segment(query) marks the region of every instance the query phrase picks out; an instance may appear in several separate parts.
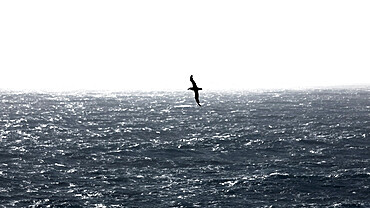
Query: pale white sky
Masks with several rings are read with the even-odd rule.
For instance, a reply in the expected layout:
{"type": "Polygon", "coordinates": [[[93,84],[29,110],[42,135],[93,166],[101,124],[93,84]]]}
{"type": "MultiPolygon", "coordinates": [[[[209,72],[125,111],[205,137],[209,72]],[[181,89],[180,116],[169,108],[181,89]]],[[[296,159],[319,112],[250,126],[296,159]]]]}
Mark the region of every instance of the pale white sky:
{"type": "Polygon", "coordinates": [[[46,0],[20,1],[0,1],[0,89],[93,90],[184,90],[191,86],[189,77],[192,73],[198,86],[208,90],[230,89],[281,88],[295,88],[311,86],[370,84],[370,1],[313,0],[305,1],[278,1],[274,0],[248,1],[189,0],[183,1],[170,0],[166,1],[122,1],[66,0],[62,1],[46,0]]]}

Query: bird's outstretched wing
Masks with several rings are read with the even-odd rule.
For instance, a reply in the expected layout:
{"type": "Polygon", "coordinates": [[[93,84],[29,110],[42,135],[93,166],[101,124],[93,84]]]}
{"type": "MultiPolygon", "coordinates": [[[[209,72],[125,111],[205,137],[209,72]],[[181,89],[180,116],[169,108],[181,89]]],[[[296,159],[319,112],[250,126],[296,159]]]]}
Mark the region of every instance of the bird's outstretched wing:
{"type": "Polygon", "coordinates": [[[190,81],[192,82],[193,88],[197,88],[197,86],[193,78],[193,75],[190,76],[190,81]]]}
{"type": "Polygon", "coordinates": [[[199,99],[199,95],[198,90],[196,90],[194,91],[195,95],[195,99],[198,105],[201,106],[200,103],[199,99]]]}

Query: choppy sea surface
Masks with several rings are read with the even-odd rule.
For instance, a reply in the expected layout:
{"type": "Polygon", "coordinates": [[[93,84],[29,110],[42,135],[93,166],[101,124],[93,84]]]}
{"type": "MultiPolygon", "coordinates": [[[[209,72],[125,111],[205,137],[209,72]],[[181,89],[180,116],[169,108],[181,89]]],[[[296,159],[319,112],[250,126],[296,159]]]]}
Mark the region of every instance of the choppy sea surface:
{"type": "Polygon", "coordinates": [[[203,107],[197,107],[191,92],[127,92],[105,93],[92,92],[80,93],[33,93],[0,91],[0,207],[7,207],[370,207],[370,89],[333,89],[286,91],[240,92],[213,92],[201,91],[200,98],[203,107]]]}

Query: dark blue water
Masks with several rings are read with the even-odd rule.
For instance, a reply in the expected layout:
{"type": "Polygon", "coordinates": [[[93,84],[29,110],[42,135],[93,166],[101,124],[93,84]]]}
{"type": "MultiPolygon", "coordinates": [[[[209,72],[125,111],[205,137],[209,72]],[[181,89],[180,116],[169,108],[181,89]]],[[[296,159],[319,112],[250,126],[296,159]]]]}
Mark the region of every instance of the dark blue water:
{"type": "Polygon", "coordinates": [[[370,89],[343,90],[324,90],[214,93],[202,91],[201,98],[202,107],[197,107],[191,92],[105,93],[69,93],[61,94],[0,92],[0,205],[4,207],[221,207],[370,207],[370,89]]]}

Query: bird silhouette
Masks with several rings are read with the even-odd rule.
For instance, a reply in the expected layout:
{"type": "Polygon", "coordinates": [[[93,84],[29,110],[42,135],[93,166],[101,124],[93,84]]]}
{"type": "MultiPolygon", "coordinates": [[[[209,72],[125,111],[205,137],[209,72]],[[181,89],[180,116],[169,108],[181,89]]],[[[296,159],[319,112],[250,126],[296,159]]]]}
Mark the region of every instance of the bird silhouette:
{"type": "Polygon", "coordinates": [[[188,90],[193,90],[195,94],[195,99],[198,105],[201,106],[200,104],[199,97],[199,90],[202,90],[202,88],[198,88],[193,78],[193,75],[190,76],[190,80],[191,82],[193,87],[188,88],[188,90]]]}

